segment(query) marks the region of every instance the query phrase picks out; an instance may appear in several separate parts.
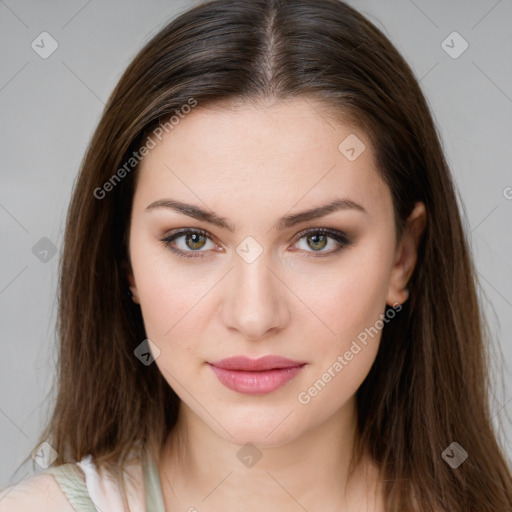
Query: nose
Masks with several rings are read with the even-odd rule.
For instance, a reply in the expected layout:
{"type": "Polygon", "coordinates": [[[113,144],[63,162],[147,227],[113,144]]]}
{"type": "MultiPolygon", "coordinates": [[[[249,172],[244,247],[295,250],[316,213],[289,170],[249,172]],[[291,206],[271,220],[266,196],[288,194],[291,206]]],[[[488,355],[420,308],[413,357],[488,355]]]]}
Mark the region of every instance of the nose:
{"type": "Polygon", "coordinates": [[[231,278],[228,283],[224,302],[221,311],[221,318],[228,329],[238,331],[242,338],[256,341],[267,337],[283,329],[289,321],[290,317],[289,306],[287,302],[288,290],[285,283],[269,265],[269,261],[264,252],[257,260],[249,264],[241,258],[235,259],[235,267],[231,273],[231,278]]]}

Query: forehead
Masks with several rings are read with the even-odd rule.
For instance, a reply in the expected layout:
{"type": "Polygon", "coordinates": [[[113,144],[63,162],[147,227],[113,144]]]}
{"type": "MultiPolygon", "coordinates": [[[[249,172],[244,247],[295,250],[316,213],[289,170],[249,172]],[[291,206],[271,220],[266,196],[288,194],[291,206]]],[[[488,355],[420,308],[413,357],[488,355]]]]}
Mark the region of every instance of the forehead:
{"type": "Polygon", "coordinates": [[[366,133],[328,118],[324,107],[310,100],[295,99],[271,104],[222,105],[209,108],[197,107],[181,119],[143,159],[139,167],[136,194],[136,201],[150,202],[167,196],[189,200],[214,200],[218,204],[226,204],[255,212],[272,204],[281,204],[283,209],[306,207],[342,197],[347,197],[362,204],[370,213],[392,209],[389,190],[377,173],[372,148],[366,133]]]}

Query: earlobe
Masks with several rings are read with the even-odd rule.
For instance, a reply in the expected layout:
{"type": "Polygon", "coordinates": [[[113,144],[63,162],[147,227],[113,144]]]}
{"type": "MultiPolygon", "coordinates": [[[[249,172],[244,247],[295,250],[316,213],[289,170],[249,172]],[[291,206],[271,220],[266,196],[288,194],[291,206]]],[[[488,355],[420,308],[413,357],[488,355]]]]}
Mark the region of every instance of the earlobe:
{"type": "Polygon", "coordinates": [[[408,283],[416,265],[418,248],[425,228],[427,219],[425,206],[423,202],[416,202],[414,208],[409,217],[396,253],[395,263],[391,273],[388,292],[387,303],[390,306],[397,303],[403,304],[408,298],[409,294],[408,283]]]}
{"type": "Polygon", "coordinates": [[[132,273],[128,274],[128,279],[130,284],[129,289],[129,293],[134,303],[139,304],[141,304],[140,303],[137,292],[137,286],[136,288],[134,277],[132,273]]]}
{"type": "Polygon", "coordinates": [[[128,292],[133,302],[137,304],[140,304],[137,292],[136,286],[131,284],[133,282],[134,284],[133,277],[134,276],[129,276],[130,284],[130,286],[128,292]]]}
{"type": "Polygon", "coordinates": [[[131,266],[128,261],[124,260],[122,264],[123,270],[128,280],[129,286],[127,292],[130,296],[133,302],[140,304],[137,292],[137,288],[135,282],[135,280],[131,266]]]}

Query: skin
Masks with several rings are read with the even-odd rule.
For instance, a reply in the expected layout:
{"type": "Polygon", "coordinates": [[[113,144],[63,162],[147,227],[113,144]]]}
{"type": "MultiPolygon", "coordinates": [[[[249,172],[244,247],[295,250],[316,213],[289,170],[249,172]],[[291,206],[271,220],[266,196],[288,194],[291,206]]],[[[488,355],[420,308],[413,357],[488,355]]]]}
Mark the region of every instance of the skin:
{"type": "Polygon", "coordinates": [[[382,506],[376,466],[367,458],[344,492],[349,460],[356,430],[355,393],[367,375],[378,351],[381,329],[307,405],[298,402],[298,393],[308,390],[366,328],[374,326],[387,305],[396,306],[407,300],[406,286],[416,264],[418,244],[426,223],[425,205],[417,202],[401,241],[395,246],[392,195],[378,175],[370,142],[364,133],[328,120],[313,100],[295,99],[291,101],[208,109],[196,108],[145,157],[140,167],[131,215],[129,243],[131,266],[129,277],[134,302],[140,304],[147,336],[160,352],[154,363],[181,400],[179,418],[158,463],[166,510],[235,511],[284,510],[374,510],[382,506]],[[269,394],[252,396],[228,389],[220,383],[207,362],[241,354],[254,358],[273,354],[308,363],[287,385],[269,394]],[[366,213],[348,208],[278,231],[274,227],[279,217],[323,205],[337,198],[347,198],[364,206],[366,213]],[[150,204],[166,197],[211,210],[237,227],[233,232],[164,208],[145,209],[150,204]],[[174,240],[178,248],[204,257],[181,258],[160,242],[171,230],[197,228],[208,232],[208,238],[174,240]],[[313,234],[296,236],[309,228],[330,228],[345,233],[352,243],[333,253],[339,246],[335,239],[320,240],[313,234]],[[353,162],[346,158],[337,147],[349,134],[355,134],[367,147],[353,162]],[[254,238],[264,251],[250,264],[235,251],[248,237],[254,238]],[[255,444],[262,457],[253,467],[245,467],[236,454],[248,442],[255,444]]]}

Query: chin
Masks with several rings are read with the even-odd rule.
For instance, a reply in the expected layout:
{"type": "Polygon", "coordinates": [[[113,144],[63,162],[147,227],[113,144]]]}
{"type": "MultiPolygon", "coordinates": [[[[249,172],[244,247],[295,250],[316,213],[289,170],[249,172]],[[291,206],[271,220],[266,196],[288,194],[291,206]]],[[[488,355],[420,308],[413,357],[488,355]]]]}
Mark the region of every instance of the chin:
{"type": "Polygon", "coordinates": [[[225,419],[220,421],[226,430],[216,424],[209,422],[209,426],[220,436],[228,442],[242,446],[251,443],[260,448],[270,448],[285,445],[295,440],[300,434],[298,427],[287,420],[283,421],[287,414],[281,414],[277,420],[269,414],[265,419],[260,418],[253,421],[247,416],[238,421],[229,421],[225,419]]]}

